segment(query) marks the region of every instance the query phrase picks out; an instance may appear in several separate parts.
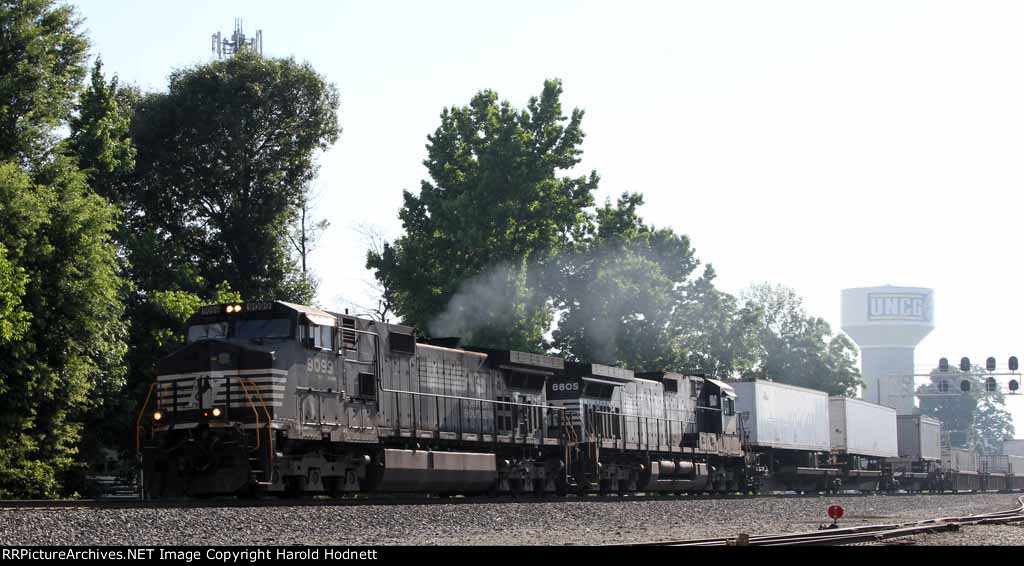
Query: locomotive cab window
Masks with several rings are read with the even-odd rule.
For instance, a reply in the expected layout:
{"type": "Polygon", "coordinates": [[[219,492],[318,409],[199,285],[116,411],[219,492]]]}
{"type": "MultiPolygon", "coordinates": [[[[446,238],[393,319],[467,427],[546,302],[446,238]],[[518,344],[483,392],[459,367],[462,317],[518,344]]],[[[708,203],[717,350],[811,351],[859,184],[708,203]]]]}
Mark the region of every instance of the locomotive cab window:
{"type": "Polygon", "coordinates": [[[200,340],[226,338],[228,334],[228,322],[217,322],[215,323],[196,325],[189,327],[187,341],[190,343],[200,340]]]}
{"type": "Polygon", "coordinates": [[[307,346],[316,349],[327,351],[332,351],[334,344],[334,328],[329,326],[325,326],[311,324],[304,326],[303,338],[307,346]]]}
{"type": "Polygon", "coordinates": [[[239,320],[236,324],[235,333],[235,337],[242,339],[267,339],[282,338],[286,339],[291,337],[291,322],[286,319],[256,319],[252,320],[239,320]]]}
{"type": "Polygon", "coordinates": [[[674,379],[665,379],[664,384],[664,391],[670,393],[674,393],[678,391],[678,382],[674,379]]]}
{"type": "Polygon", "coordinates": [[[534,391],[539,391],[543,389],[545,384],[546,379],[546,375],[538,375],[512,371],[505,372],[506,385],[511,389],[534,391]]]}
{"type": "Polygon", "coordinates": [[[726,416],[731,416],[735,415],[735,403],[734,399],[727,397],[723,397],[723,414],[726,416]]]}

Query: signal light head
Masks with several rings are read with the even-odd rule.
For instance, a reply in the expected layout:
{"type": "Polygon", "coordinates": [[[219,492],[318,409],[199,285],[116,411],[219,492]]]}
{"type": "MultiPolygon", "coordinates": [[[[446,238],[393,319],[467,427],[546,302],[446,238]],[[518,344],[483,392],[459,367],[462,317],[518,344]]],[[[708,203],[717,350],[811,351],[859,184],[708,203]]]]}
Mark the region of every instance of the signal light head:
{"type": "Polygon", "coordinates": [[[949,362],[947,358],[944,357],[940,359],[939,364],[939,370],[943,372],[948,372],[949,368],[949,362]]]}
{"type": "Polygon", "coordinates": [[[971,390],[971,382],[968,380],[963,380],[961,383],[960,387],[962,392],[965,393],[969,393],[971,390]]]}
{"type": "Polygon", "coordinates": [[[969,357],[963,357],[960,362],[960,367],[961,371],[967,372],[971,370],[971,365],[969,357]]]}
{"type": "Polygon", "coordinates": [[[222,413],[221,409],[218,407],[216,407],[212,409],[212,415],[215,417],[220,417],[222,413]]]}
{"type": "Polygon", "coordinates": [[[986,390],[989,392],[995,392],[997,389],[997,383],[995,378],[989,377],[986,381],[986,390]]]}
{"type": "Polygon", "coordinates": [[[1018,381],[1016,380],[1011,380],[1009,383],[1009,389],[1011,393],[1016,394],[1019,389],[1020,386],[1018,381]]]}
{"type": "Polygon", "coordinates": [[[156,411],[153,415],[153,419],[154,421],[158,421],[162,420],[163,415],[160,411],[156,411]]]}
{"type": "Polygon", "coordinates": [[[986,361],[986,371],[992,372],[996,370],[996,361],[994,357],[988,357],[986,361]]]}
{"type": "Polygon", "coordinates": [[[1018,360],[1016,356],[1011,356],[1009,359],[1008,364],[1010,371],[1017,371],[1019,367],[1018,360]]]}

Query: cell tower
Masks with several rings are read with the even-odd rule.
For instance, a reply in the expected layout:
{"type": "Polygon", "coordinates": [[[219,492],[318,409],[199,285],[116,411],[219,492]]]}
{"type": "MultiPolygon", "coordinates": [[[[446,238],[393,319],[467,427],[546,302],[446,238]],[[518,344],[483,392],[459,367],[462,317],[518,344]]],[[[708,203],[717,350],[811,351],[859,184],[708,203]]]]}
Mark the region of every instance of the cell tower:
{"type": "Polygon", "coordinates": [[[222,38],[222,34],[218,32],[212,36],[212,51],[219,58],[228,57],[243,51],[249,50],[255,52],[261,56],[263,52],[262,30],[257,30],[255,36],[250,38],[243,33],[242,20],[236,18],[235,21],[234,31],[230,39],[222,38]]]}

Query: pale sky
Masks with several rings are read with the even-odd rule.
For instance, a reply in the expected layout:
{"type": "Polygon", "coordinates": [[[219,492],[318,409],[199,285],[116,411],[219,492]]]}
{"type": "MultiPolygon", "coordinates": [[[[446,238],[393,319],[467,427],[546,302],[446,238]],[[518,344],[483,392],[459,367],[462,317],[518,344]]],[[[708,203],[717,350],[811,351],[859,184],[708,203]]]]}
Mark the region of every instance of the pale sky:
{"type": "MultiPolygon", "coordinates": [[[[689,235],[699,256],[716,267],[719,288],[734,293],[760,280],[786,284],[805,298],[807,310],[839,328],[841,288],[891,284],[934,288],[936,330],[919,345],[916,364],[924,372],[941,358],[1024,358],[1018,250],[1024,196],[1024,3],[985,1],[622,2],[604,1],[226,1],[133,2],[126,0],[78,0],[88,34],[110,73],[150,90],[164,89],[171,69],[211,60],[210,35],[231,32],[235,17],[244,18],[247,33],[263,29],[265,54],[307,60],[341,90],[340,143],[321,157],[320,213],[333,223],[311,263],[323,280],[319,301],[329,308],[365,301],[364,247],[354,225],[377,224],[390,239],[400,234],[401,191],[419,188],[427,135],[437,127],[442,107],[467,103],[475,92],[488,87],[520,107],[551,77],[564,80],[564,105],[586,110],[583,172],[596,169],[602,177],[598,201],[632,190],[646,195],[645,220],[689,235]]],[[[1019,436],[1024,436],[1024,400],[1012,398],[1019,436]]]]}

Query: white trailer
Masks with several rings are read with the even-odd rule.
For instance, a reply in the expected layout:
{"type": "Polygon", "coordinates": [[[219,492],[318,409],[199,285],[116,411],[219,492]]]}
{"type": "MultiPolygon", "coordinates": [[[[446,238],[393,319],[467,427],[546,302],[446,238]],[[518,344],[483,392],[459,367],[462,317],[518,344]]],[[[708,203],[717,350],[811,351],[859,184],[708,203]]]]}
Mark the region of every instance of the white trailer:
{"type": "Polygon", "coordinates": [[[982,471],[989,473],[1001,474],[1024,475],[1024,457],[1019,456],[997,455],[990,455],[988,456],[982,456],[981,463],[981,467],[982,471]]]}
{"type": "Polygon", "coordinates": [[[897,414],[895,409],[855,399],[843,397],[831,397],[829,401],[829,421],[832,453],[879,458],[894,458],[898,456],[897,433],[897,414]]]}
{"type": "Polygon", "coordinates": [[[900,458],[912,461],[933,461],[937,462],[941,460],[941,421],[920,415],[898,415],[898,449],[900,458]]]}
{"type": "Polygon", "coordinates": [[[977,452],[971,449],[947,448],[942,450],[942,465],[944,469],[948,471],[969,472],[977,472],[979,469],[979,465],[977,452]]]}
{"type": "Polygon", "coordinates": [[[1013,440],[1005,440],[1003,446],[1003,455],[1012,456],[1024,456],[1024,439],[1015,439],[1013,440]]]}
{"type": "Polygon", "coordinates": [[[789,385],[767,381],[748,381],[731,383],[737,394],[737,410],[748,443],[755,447],[816,452],[828,452],[831,448],[829,429],[829,398],[826,393],[789,385]]]}

